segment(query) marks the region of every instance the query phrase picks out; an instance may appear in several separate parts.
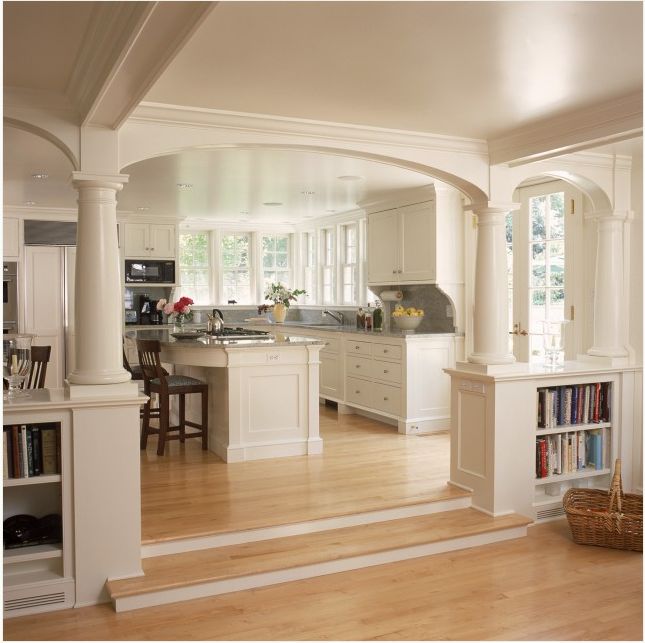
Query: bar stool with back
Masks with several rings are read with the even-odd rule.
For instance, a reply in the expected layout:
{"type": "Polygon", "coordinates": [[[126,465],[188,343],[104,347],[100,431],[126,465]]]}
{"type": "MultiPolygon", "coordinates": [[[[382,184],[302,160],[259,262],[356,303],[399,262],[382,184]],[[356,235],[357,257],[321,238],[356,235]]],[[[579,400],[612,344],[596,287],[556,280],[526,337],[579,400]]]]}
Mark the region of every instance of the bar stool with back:
{"type": "Polygon", "coordinates": [[[159,434],[157,455],[164,455],[166,441],[179,439],[183,443],[185,439],[202,437],[202,449],[206,450],[208,445],[208,385],[199,379],[181,375],[168,375],[161,365],[160,356],[160,342],[156,340],[144,340],[136,339],[139,360],[144,382],[144,393],[150,397],[151,392],[159,396],[159,428],[150,427],[151,411],[149,399],[144,406],[140,449],[146,449],[148,436],[152,434],[159,434]],[[185,419],[185,395],[194,393],[201,393],[201,425],[185,419]],[[171,395],[179,395],[179,425],[170,426],[170,408],[169,401],[171,395]],[[197,431],[186,432],[186,427],[197,428],[197,431]],[[169,434],[173,431],[178,431],[178,433],[169,434]]]}

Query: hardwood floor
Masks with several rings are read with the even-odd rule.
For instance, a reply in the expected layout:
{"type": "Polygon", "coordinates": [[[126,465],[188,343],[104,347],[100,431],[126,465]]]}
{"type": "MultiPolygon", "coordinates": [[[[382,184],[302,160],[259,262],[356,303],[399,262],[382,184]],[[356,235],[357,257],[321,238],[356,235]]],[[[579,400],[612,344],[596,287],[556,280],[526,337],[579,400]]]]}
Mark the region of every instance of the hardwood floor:
{"type": "Polygon", "coordinates": [[[170,442],[168,455],[157,457],[154,439],[150,439],[147,452],[142,454],[142,543],[147,543],[297,522],[463,496],[464,492],[447,484],[449,469],[449,437],[446,432],[424,436],[399,435],[394,428],[357,415],[338,415],[334,409],[320,406],[320,423],[325,452],[319,456],[292,457],[227,465],[211,452],[203,452],[195,441],[189,441],[183,446],[178,442],[170,442]]]}
{"type": "Polygon", "coordinates": [[[572,544],[565,520],[530,527],[528,537],[471,549],[210,598],[116,614],[108,604],[4,621],[4,640],[366,640],[642,640],[642,554],[572,544]]]}

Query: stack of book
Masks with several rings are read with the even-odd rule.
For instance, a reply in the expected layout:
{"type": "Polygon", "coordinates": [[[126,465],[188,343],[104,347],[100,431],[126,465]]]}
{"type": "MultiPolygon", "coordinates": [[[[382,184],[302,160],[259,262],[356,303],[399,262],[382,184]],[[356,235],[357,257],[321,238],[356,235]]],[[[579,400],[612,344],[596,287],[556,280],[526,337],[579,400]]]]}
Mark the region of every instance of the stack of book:
{"type": "Polygon", "coordinates": [[[24,478],[43,475],[52,475],[59,474],[61,470],[60,433],[57,424],[48,424],[26,425],[3,425],[3,478],[24,478]]]}
{"type": "Polygon", "coordinates": [[[604,428],[584,431],[561,433],[536,438],[536,478],[540,479],[558,475],[564,475],[578,472],[589,469],[598,470],[606,469],[609,465],[610,459],[610,429],[604,428]]]}
{"type": "Polygon", "coordinates": [[[538,414],[537,427],[542,428],[554,428],[559,426],[608,422],[611,414],[611,382],[598,382],[589,384],[573,385],[538,389],[538,414]]]}

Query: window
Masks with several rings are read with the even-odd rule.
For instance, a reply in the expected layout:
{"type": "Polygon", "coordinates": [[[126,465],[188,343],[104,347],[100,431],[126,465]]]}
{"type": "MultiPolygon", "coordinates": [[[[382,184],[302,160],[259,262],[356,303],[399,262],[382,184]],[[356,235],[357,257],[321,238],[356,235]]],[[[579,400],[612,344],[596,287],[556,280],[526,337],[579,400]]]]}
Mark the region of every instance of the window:
{"type": "Polygon", "coordinates": [[[317,300],[317,263],[316,240],[316,232],[307,232],[304,236],[304,289],[306,290],[305,301],[308,304],[315,304],[317,300]]]}
{"type": "Polygon", "coordinates": [[[357,304],[358,270],[358,236],[357,223],[343,225],[341,228],[342,248],[341,270],[342,278],[342,304],[357,304]]]}
{"type": "Polygon", "coordinates": [[[246,233],[233,233],[222,235],[220,244],[221,266],[221,304],[234,299],[237,303],[244,304],[254,303],[251,297],[251,280],[249,251],[250,245],[250,235],[246,233]]]}
{"type": "Polygon", "coordinates": [[[261,245],[262,259],[262,293],[264,293],[268,284],[281,282],[283,284],[289,286],[290,282],[289,241],[289,235],[285,234],[274,234],[270,235],[262,235],[261,245]]]}
{"type": "Polygon", "coordinates": [[[334,267],[335,263],[334,240],[334,232],[332,228],[322,230],[323,257],[322,270],[322,304],[334,304],[334,267]]]}
{"type": "Polygon", "coordinates": [[[211,295],[211,286],[210,277],[212,272],[210,259],[209,242],[209,232],[192,232],[190,233],[180,233],[179,238],[179,290],[180,296],[188,296],[197,304],[210,304],[212,300],[211,295]]]}

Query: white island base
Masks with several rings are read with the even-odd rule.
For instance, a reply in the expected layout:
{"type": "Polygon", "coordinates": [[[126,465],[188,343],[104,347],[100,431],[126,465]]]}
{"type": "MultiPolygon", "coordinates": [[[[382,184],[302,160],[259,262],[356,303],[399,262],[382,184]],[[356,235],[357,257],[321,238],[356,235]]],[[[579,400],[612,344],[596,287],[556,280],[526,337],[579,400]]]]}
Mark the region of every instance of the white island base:
{"type": "MultiPolygon", "coordinates": [[[[175,366],[175,373],[193,376],[209,383],[209,449],[229,463],[277,457],[320,454],[323,448],[319,432],[318,401],[319,353],[322,343],[314,339],[292,338],[284,342],[260,343],[213,342],[206,338],[197,341],[183,342],[162,342],[162,360],[175,366]]],[[[199,418],[200,408],[198,396],[187,396],[187,416],[193,419],[199,418]]]]}

